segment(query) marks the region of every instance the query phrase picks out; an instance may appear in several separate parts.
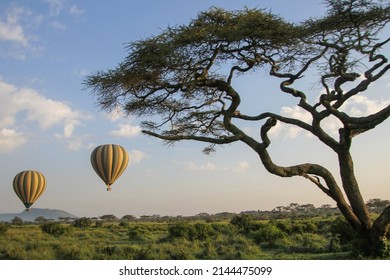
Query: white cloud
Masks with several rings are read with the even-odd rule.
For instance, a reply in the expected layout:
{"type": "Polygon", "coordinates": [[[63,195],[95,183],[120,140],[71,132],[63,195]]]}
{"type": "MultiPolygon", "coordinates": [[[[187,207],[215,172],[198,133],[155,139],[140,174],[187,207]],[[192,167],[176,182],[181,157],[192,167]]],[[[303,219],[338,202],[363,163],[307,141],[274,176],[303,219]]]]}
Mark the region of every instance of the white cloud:
{"type": "Polygon", "coordinates": [[[6,20],[0,19],[0,41],[5,41],[17,43],[21,44],[25,47],[28,43],[28,39],[26,35],[23,27],[20,22],[20,19],[31,14],[32,13],[22,8],[17,7],[13,7],[13,8],[7,11],[6,20]]]}
{"type": "Polygon", "coordinates": [[[0,56],[14,58],[20,60],[26,59],[28,54],[34,54],[42,52],[42,47],[37,43],[38,39],[31,31],[42,23],[43,19],[43,15],[37,15],[26,8],[14,5],[10,5],[10,7],[5,9],[4,10],[3,14],[0,14],[0,56]]]}
{"type": "Polygon", "coordinates": [[[75,16],[79,16],[83,14],[84,14],[85,11],[77,6],[76,5],[72,5],[69,11],[70,14],[75,16]]]}
{"type": "MultiPolygon", "coordinates": [[[[291,125],[287,125],[280,122],[278,122],[275,127],[273,127],[269,133],[270,137],[276,137],[283,136],[284,139],[295,138],[303,132],[303,130],[295,126],[291,125]]],[[[281,115],[285,116],[286,117],[298,119],[309,124],[312,120],[310,113],[309,113],[298,106],[294,106],[292,107],[282,107],[281,111],[281,115]]],[[[306,132],[303,133],[306,136],[310,136],[310,134],[306,132]]]]}
{"type": "Polygon", "coordinates": [[[140,134],[141,130],[142,129],[138,126],[134,126],[129,124],[119,124],[117,125],[118,129],[111,131],[110,134],[114,136],[124,137],[131,138],[136,136],[140,134]]]}
{"type": "Polygon", "coordinates": [[[11,129],[4,128],[0,130],[0,152],[8,152],[13,150],[26,143],[27,142],[27,138],[21,133],[11,129]]]}
{"type": "Polygon", "coordinates": [[[11,147],[15,148],[25,143],[23,136],[23,132],[17,132],[13,126],[17,124],[22,125],[26,123],[36,123],[42,131],[58,126],[62,127],[62,133],[58,132],[54,134],[57,138],[64,138],[69,139],[73,137],[75,128],[84,120],[90,119],[89,115],[73,109],[68,105],[62,102],[53,100],[45,97],[33,89],[27,88],[20,88],[0,80],[0,129],[2,132],[0,139],[2,142],[6,142],[10,139],[15,139],[15,145],[11,147]]]}
{"type": "Polygon", "coordinates": [[[50,15],[54,16],[58,16],[61,12],[63,8],[64,2],[63,0],[46,0],[45,2],[49,4],[50,14],[50,15]]]}
{"type": "Polygon", "coordinates": [[[69,141],[67,146],[69,150],[73,151],[77,151],[81,149],[83,144],[81,138],[78,137],[69,141]]]}
{"type": "Polygon", "coordinates": [[[127,153],[129,153],[129,163],[132,164],[137,164],[143,159],[146,157],[145,153],[141,152],[143,151],[135,150],[134,149],[127,153]]]}
{"type": "Polygon", "coordinates": [[[236,167],[233,168],[234,173],[235,172],[239,172],[238,173],[244,172],[250,167],[249,163],[248,163],[244,161],[240,162],[239,162],[236,167]]]}
{"type": "Polygon", "coordinates": [[[224,166],[222,167],[210,162],[203,163],[199,164],[195,162],[191,161],[182,161],[184,162],[176,161],[174,159],[173,163],[183,169],[188,171],[199,172],[197,171],[206,172],[214,172],[219,171],[232,172],[240,172],[238,173],[245,172],[250,167],[249,163],[245,162],[246,161],[239,162],[234,166],[224,166]]]}
{"type": "MultiPolygon", "coordinates": [[[[214,171],[218,170],[218,169],[216,165],[209,162],[208,162],[205,164],[198,165],[197,163],[190,161],[185,161],[182,166],[185,170],[194,171],[214,171]]],[[[180,164],[179,162],[178,164],[180,164]]]]}
{"type": "Polygon", "coordinates": [[[347,112],[352,116],[358,117],[361,116],[366,116],[377,112],[389,105],[390,101],[390,100],[384,100],[380,101],[376,100],[371,100],[365,96],[361,95],[358,95],[353,97],[346,102],[342,108],[345,112],[347,112]]]}

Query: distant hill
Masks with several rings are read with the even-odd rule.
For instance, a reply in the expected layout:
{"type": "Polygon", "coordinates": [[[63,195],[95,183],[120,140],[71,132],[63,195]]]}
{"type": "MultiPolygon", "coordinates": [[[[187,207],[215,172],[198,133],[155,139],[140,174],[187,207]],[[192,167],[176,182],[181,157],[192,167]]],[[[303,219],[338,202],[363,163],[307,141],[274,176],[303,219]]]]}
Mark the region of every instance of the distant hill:
{"type": "Polygon", "coordinates": [[[65,211],[61,210],[53,209],[31,208],[31,211],[24,211],[20,213],[10,213],[0,214],[0,221],[4,221],[8,222],[12,220],[13,218],[18,217],[22,219],[24,221],[33,221],[38,217],[43,217],[47,219],[57,220],[61,217],[78,218],[78,217],[65,211]]]}

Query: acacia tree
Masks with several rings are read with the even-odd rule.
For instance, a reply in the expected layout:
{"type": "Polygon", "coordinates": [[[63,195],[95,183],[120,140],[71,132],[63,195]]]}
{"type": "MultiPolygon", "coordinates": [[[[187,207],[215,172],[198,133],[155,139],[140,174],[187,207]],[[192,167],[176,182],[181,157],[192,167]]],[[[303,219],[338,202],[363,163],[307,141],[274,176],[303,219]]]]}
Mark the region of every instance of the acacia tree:
{"type": "MultiPolygon", "coordinates": [[[[121,106],[126,113],[146,119],[142,123],[145,134],[159,138],[169,143],[184,140],[192,140],[210,143],[203,151],[207,153],[214,151],[215,146],[242,141],[257,153],[263,165],[270,173],[283,177],[301,176],[309,180],[337,203],[339,209],[349,223],[372,248],[383,241],[389,228],[390,218],[390,207],[385,208],[376,220],[372,219],[359,189],[359,185],[355,175],[351,151],[352,140],[358,135],[368,131],[385,121],[390,116],[390,105],[373,114],[356,117],[345,111],[343,105],[354,97],[363,93],[388,72],[390,66],[385,55],[381,52],[390,39],[379,35],[390,19],[390,5],[376,0],[327,0],[327,11],[323,17],[299,23],[290,23],[278,16],[263,10],[247,9],[240,11],[230,11],[214,8],[200,14],[188,24],[166,29],[156,36],[128,44],[128,56],[114,69],[97,72],[85,80],[86,86],[91,89],[103,109],[111,110],[121,106]],[[269,132],[278,122],[295,126],[313,135],[337,155],[341,184],[337,183],[336,176],[323,166],[312,163],[305,163],[292,166],[280,166],[273,161],[268,149],[271,144],[269,132]],[[280,80],[280,92],[294,97],[298,106],[310,114],[312,120],[308,122],[272,112],[260,112],[255,115],[246,114],[240,106],[244,93],[234,88],[234,82],[241,75],[251,73],[259,69],[265,69],[270,76],[280,80]],[[315,73],[325,92],[314,102],[310,103],[305,90],[299,88],[308,73],[315,73]],[[324,122],[329,118],[337,118],[341,125],[337,137],[324,129],[324,122]],[[259,137],[251,137],[240,126],[244,121],[259,123],[259,137]]],[[[261,87],[256,93],[261,94],[261,87]]]]}

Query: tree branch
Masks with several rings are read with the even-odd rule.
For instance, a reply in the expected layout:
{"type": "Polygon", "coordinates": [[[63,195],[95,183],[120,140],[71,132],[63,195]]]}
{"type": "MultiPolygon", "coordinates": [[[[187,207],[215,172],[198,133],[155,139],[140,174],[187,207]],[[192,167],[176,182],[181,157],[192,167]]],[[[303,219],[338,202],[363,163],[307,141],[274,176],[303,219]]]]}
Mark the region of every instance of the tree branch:
{"type": "Polygon", "coordinates": [[[362,225],[360,221],[346,201],[342,192],[331,172],[324,167],[316,164],[307,163],[286,167],[276,165],[272,160],[267,150],[271,142],[268,136],[269,130],[276,125],[277,120],[270,117],[261,128],[260,134],[263,144],[258,147],[257,151],[264,166],[268,172],[281,177],[286,177],[301,176],[310,180],[329,196],[336,202],[340,210],[350,223],[356,228],[360,229],[362,225]],[[320,183],[318,177],[323,178],[326,184],[326,187],[320,183]]]}
{"type": "Polygon", "coordinates": [[[151,136],[170,142],[173,142],[183,140],[192,140],[209,143],[222,145],[225,144],[229,144],[240,140],[240,136],[227,136],[219,138],[206,137],[193,135],[165,135],[146,130],[142,130],[142,133],[151,136]]]}
{"type": "Polygon", "coordinates": [[[390,229],[390,205],[388,206],[387,206],[377,219],[374,221],[373,226],[373,230],[376,231],[374,235],[379,236],[386,236],[387,233],[390,229]]]}

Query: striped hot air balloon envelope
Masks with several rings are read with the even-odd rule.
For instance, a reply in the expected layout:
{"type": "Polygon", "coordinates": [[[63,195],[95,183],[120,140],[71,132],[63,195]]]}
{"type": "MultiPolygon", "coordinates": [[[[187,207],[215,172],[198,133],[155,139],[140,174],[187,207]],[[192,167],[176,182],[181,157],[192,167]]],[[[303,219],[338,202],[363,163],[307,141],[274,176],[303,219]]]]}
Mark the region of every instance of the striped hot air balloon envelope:
{"type": "Polygon", "coordinates": [[[36,201],[42,194],[46,188],[46,180],[43,174],[37,171],[30,170],[26,170],[21,172],[16,175],[13,181],[13,187],[16,194],[26,207],[26,211],[30,211],[29,209],[36,201]]]}
{"type": "Polygon", "coordinates": [[[129,161],[129,157],[127,151],[122,146],[113,144],[105,144],[97,147],[92,151],[91,156],[91,163],[93,168],[98,175],[105,183],[109,192],[111,190],[111,186],[122,174],[125,170],[127,166],[129,161]]]}

